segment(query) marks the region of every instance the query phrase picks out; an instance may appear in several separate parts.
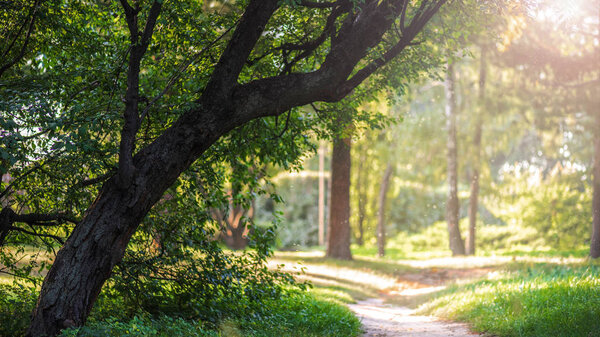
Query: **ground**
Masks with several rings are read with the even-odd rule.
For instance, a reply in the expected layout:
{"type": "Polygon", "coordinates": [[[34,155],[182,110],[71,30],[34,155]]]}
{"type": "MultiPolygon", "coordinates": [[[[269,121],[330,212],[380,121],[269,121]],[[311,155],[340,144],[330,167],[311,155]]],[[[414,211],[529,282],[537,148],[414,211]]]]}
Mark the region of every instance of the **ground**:
{"type": "MultiPolygon", "coordinates": [[[[284,269],[297,275],[297,279],[310,281],[315,287],[315,293],[325,293],[346,302],[362,321],[364,332],[366,337],[417,336],[425,337],[448,336],[477,336],[465,324],[441,320],[434,317],[415,315],[415,308],[449,285],[487,277],[492,277],[500,267],[525,258],[508,256],[482,257],[439,258],[408,260],[383,260],[361,256],[352,261],[337,261],[324,258],[322,251],[312,252],[278,252],[270,263],[284,265],[284,269]],[[351,295],[349,299],[343,295],[351,295]]],[[[527,262],[535,262],[536,258],[526,257],[527,262]]],[[[549,258],[544,258],[544,262],[548,262],[549,258]]],[[[562,263],[569,262],[561,258],[562,263]]]]}

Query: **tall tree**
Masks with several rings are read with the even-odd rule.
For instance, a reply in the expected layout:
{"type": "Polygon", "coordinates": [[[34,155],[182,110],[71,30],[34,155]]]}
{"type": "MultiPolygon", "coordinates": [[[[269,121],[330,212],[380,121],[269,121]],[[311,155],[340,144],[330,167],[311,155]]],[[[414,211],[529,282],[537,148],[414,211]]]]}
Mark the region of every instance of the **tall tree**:
{"type": "Polygon", "coordinates": [[[465,254],[464,242],[461,236],[459,225],[459,201],[457,191],[457,182],[458,178],[457,169],[458,164],[457,159],[456,115],[457,115],[456,106],[455,77],[454,66],[449,60],[447,68],[447,73],[445,85],[446,108],[447,128],[448,135],[447,146],[447,166],[448,194],[446,208],[446,218],[449,236],[449,245],[453,256],[465,254]]]}
{"type": "Polygon", "coordinates": [[[483,114],[485,110],[485,94],[486,72],[486,50],[483,45],[481,48],[478,88],[478,98],[477,111],[473,141],[473,145],[472,172],[470,189],[469,206],[468,214],[469,218],[469,233],[466,248],[466,253],[473,256],[475,253],[477,216],[479,195],[481,150],[482,128],[482,124],[483,114]]]}
{"type": "Polygon", "coordinates": [[[378,213],[377,232],[377,236],[378,256],[383,257],[385,254],[386,233],[385,228],[385,222],[386,216],[385,209],[387,198],[387,194],[389,187],[390,181],[393,171],[393,167],[392,163],[388,162],[381,181],[379,193],[379,206],[378,213]]]}
{"type": "MultiPolygon", "coordinates": [[[[596,79],[595,88],[591,89],[595,92],[596,103],[593,99],[590,99],[587,109],[593,116],[595,122],[592,127],[593,133],[593,157],[592,180],[593,187],[592,210],[593,217],[592,222],[592,233],[590,245],[590,256],[593,258],[600,258],[600,109],[597,101],[600,96],[600,74],[598,74],[596,79]]],[[[597,13],[598,25],[596,29],[596,42],[600,37],[600,2],[596,5],[597,13]]],[[[597,61],[599,57],[600,51],[596,43],[595,53],[597,61]]],[[[595,70],[600,72],[600,64],[597,64],[595,70]]]]}
{"type": "MultiPolygon", "coordinates": [[[[178,35],[176,12],[182,9],[166,0],[131,4],[126,0],[120,0],[120,10],[111,3],[103,3],[94,8],[100,11],[81,20],[81,29],[90,35],[111,31],[116,13],[121,13],[125,24],[113,29],[128,40],[123,66],[127,82],[122,94],[124,102],[120,119],[109,113],[106,118],[118,121],[122,126],[118,135],[112,123],[104,127],[113,130],[112,137],[99,139],[118,140],[118,146],[107,158],[118,154],[116,169],[107,169],[99,181],[103,183],[95,199],[89,206],[58,253],[43,283],[28,335],[32,336],[55,335],[65,327],[82,325],[113,268],[122,258],[129,241],[146,215],[178,177],[198,159],[209,160],[205,156],[210,147],[235,129],[261,117],[278,116],[295,107],[318,101],[332,102],[340,100],[366,79],[401,53],[445,2],[445,0],[423,0],[416,3],[405,0],[316,2],[310,1],[251,0],[244,6],[242,15],[231,12],[233,26],[198,53],[198,48],[188,47],[195,55],[189,63],[184,63],[162,89],[151,86],[161,85],[143,75],[145,69],[170,60],[164,59],[177,41],[170,34],[178,35]],[[174,84],[191,64],[202,56],[205,60],[205,70],[176,96],[183,101],[189,94],[184,111],[173,115],[169,107],[155,104],[175,90],[174,84]],[[143,131],[142,126],[149,122],[155,111],[166,116],[161,130],[156,125],[143,131]],[[313,21],[314,27],[289,21],[301,15],[313,15],[321,19],[313,21]],[[88,29],[88,19],[100,20],[103,29],[88,29]],[[154,49],[153,41],[158,40],[170,45],[169,49],[154,49]],[[298,35],[285,33],[294,25],[299,26],[298,35]],[[224,49],[219,48],[214,47],[226,40],[224,49]],[[157,93],[151,100],[146,96],[150,93],[157,93]],[[173,11],[162,11],[170,5],[173,11]],[[299,15],[287,15],[293,10],[299,15]],[[146,55],[150,49],[153,57],[146,55]]],[[[81,62],[103,55],[104,44],[100,43],[92,49],[72,50],[77,55],[72,58],[81,62]]],[[[69,88],[75,95],[82,91],[91,91],[98,83],[91,80],[87,85],[79,84],[69,88]]],[[[55,59],[56,67],[45,68],[58,76],[63,59],[55,59]]],[[[114,85],[110,92],[110,101],[120,87],[114,85]]],[[[124,45],[120,38],[115,49],[124,45]]],[[[74,144],[63,141],[67,149],[74,144]]],[[[11,221],[20,221],[20,217],[10,217],[11,221]]],[[[28,105],[16,104],[15,109],[28,105]]],[[[86,135],[84,128],[77,134],[86,135]]],[[[68,56],[57,51],[55,55],[68,56]]]]}
{"type": "Polygon", "coordinates": [[[330,212],[328,229],[327,234],[327,241],[326,256],[334,258],[348,260],[352,259],[350,248],[350,183],[351,161],[351,118],[347,113],[341,112],[337,122],[342,126],[342,132],[335,137],[333,141],[333,148],[331,160],[331,189],[329,207],[330,212]]]}
{"type": "Polygon", "coordinates": [[[592,203],[592,232],[590,246],[590,256],[593,258],[600,258],[600,109],[596,106],[594,112],[594,107],[590,106],[591,112],[593,113],[595,122],[593,126],[593,154],[592,177],[593,190],[592,203]]]}
{"type": "Polygon", "coordinates": [[[325,245],[325,171],[324,173],[325,165],[325,153],[326,149],[324,146],[320,146],[318,150],[319,163],[318,180],[318,187],[319,191],[318,200],[318,245],[325,245]]]}
{"type": "Polygon", "coordinates": [[[366,151],[360,151],[358,166],[356,170],[356,183],[355,185],[356,191],[358,218],[356,221],[357,225],[357,230],[356,241],[359,246],[363,246],[364,242],[364,228],[366,213],[367,196],[366,193],[366,186],[368,182],[367,179],[368,175],[366,171],[365,165],[366,159],[366,151]]]}

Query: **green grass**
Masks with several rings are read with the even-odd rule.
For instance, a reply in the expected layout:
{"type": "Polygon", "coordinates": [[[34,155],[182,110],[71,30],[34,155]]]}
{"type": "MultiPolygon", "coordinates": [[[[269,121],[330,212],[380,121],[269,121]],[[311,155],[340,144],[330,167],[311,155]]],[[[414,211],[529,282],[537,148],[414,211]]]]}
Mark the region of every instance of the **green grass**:
{"type": "MultiPolygon", "coordinates": [[[[297,292],[285,301],[276,301],[270,305],[271,315],[258,319],[250,318],[246,320],[236,322],[244,336],[263,337],[279,337],[283,336],[298,337],[358,336],[360,332],[360,323],[350,310],[339,302],[339,294],[334,295],[322,292],[315,294],[297,292]]],[[[342,296],[342,300],[349,300],[342,296]]]]}
{"type": "Polygon", "coordinates": [[[419,313],[435,315],[444,318],[469,322],[476,331],[484,332],[497,336],[600,336],[600,267],[596,262],[574,266],[548,264],[512,265],[509,271],[499,274],[493,278],[451,287],[440,293],[437,298],[419,307],[419,313]]]}
{"type": "MultiPolygon", "coordinates": [[[[103,313],[110,312],[117,313],[122,311],[118,303],[114,301],[98,302],[87,325],[82,328],[63,331],[62,337],[112,336],[185,337],[189,336],[204,337],[279,337],[283,336],[298,337],[315,337],[358,336],[360,332],[360,324],[358,320],[343,303],[352,301],[352,298],[342,292],[319,290],[304,292],[296,290],[280,300],[272,300],[266,304],[264,312],[250,314],[240,317],[226,319],[216,327],[209,328],[202,322],[165,316],[153,317],[142,312],[131,318],[104,317],[103,313]]],[[[11,337],[23,335],[29,323],[29,315],[34,307],[37,296],[37,290],[30,288],[22,288],[6,285],[0,285],[0,336],[11,337]]]]}
{"type": "Polygon", "coordinates": [[[223,320],[216,329],[208,329],[200,322],[167,317],[153,318],[147,315],[136,316],[132,319],[124,321],[113,318],[93,322],[82,328],[63,331],[62,337],[84,337],[99,336],[116,337],[123,336],[174,337],[178,336],[209,337],[280,337],[284,336],[295,337],[330,337],[345,336],[352,337],[360,335],[360,324],[357,318],[333,296],[326,294],[314,295],[310,293],[293,292],[283,301],[274,301],[266,304],[269,314],[252,315],[242,318],[223,320]]]}

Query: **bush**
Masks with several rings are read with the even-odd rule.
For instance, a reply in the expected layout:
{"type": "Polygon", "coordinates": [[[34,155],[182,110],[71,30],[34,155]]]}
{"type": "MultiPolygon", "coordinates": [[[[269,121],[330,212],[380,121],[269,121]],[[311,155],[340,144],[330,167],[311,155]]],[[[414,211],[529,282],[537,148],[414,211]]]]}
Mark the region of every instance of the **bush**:
{"type": "Polygon", "coordinates": [[[28,287],[18,284],[12,286],[6,285],[0,285],[0,336],[10,337],[23,335],[29,326],[31,314],[36,303],[38,292],[32,287],[28,287]]]}

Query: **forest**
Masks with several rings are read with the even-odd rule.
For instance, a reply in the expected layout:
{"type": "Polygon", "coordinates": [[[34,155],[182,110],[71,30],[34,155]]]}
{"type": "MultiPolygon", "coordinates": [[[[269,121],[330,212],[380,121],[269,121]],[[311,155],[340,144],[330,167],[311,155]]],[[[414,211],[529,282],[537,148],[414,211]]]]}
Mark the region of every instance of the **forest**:
{"type": "Polygon", "coordinates": [[[198,336],[207,337],[498,336],[600,336],[600,0],[0,0],[0,336],[198,336]]]}

